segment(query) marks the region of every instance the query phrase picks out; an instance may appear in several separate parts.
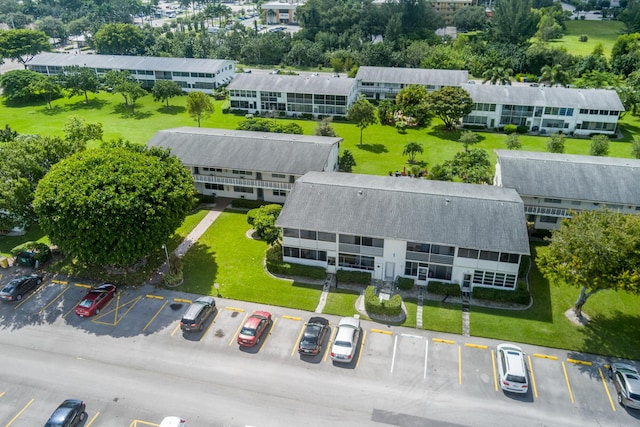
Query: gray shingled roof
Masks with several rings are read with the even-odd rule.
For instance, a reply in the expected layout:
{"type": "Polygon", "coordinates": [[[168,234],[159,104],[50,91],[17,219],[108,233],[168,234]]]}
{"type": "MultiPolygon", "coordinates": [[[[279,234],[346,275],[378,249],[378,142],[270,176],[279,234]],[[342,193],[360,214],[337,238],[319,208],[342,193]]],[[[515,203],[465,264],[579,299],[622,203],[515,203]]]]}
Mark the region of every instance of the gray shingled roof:
{"type": "Polygon", "coordinates": [[[353,91],[356,84],[356,80],[351,78],[344,78],[303,76],[281,75],[258,73],[242,73],[235,76],[233,80],[228,86],[227,90],[235,90],[233,89],[246,90],[281,92],[315,94],[323,94],[349,96],[353,91]]]}
{"type": "Polygon", "coordinates": [[[513,188],[523,196],[530,196],[576,200],[637,206],[640,205],[640,191],[637,186],[640,181],[640,160],[606,157],[602,157],[507,150],[496,150],[499,167],[496,172],[500,174],[503,187],[513,188]]]}
{"type": "Polygon", "coordinates": [[[139,56],[111,55],[102,55],[51,53],[41,53],[28,62],[27,65],[57,66],[63,67],[68,66],[77,66],[95,68],[120,69],[133,70],[151,70],[193,72],[201,72],[214,73],[224,66],[235,62],[229,60],[182,58],[155,57],[139,56]]]}
{"type": "Polygon", "coordinates": [[[615,90],[595,89],[584,89],[553,87],[539,87],[483,84],[463,84],[462,86],[470,95],[475,103],[489,103],[505,105],[524,105],[558,107],[565,107],[624,111],[625,109],[615,90]]]}
{"type": "Polygon", "coordinates": [[[388,177],[327,172],[322,173],[310,172],[297,180],[276,223],[280,227],[305,229],[403,240],[444,244],[477,249],[529,254],[529,248],[523,202],[515,190],[489,186],[424,180],[401,177],[388,177]]]}
{"type": "Polygon", "coordinates": [[[334,145],[341,142],[343,138],[313,136],[205,128],[182,127],[159,131],[147,142],[147,146],[168,148],[186,165],[192,166],[211,167],[300,175],[310,171],[322,171],[334,145]]]}
{"type": "Polygon", "coordinates": [[[367,82],[394,83],[399,83],[407,85],[413,84],[441,86],[457,86],[468,81],[468,70],[462,70],[427,69],[411,68],[402,68],[361,66],[358,71],[356,76],[356,80],[367,82]]]}

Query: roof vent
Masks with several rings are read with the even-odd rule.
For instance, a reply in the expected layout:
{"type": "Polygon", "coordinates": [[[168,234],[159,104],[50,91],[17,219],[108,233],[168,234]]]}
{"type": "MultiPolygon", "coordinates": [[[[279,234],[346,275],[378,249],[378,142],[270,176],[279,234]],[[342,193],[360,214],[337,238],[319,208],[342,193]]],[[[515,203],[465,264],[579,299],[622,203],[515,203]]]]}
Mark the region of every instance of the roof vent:
{"type": "Polygon", "coordinates": [[[359,189],[357,192],[358,196],[363,196],[364,192],[363,194],[363,190],[359,189]]]}

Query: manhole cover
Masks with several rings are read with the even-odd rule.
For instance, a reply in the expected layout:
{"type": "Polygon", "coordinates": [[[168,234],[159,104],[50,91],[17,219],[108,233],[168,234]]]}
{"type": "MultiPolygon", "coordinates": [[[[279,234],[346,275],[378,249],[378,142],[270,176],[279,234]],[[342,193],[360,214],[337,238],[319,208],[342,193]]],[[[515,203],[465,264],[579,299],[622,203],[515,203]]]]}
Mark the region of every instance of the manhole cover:
{"type": "Polygon", "coordinates": [[[224,337],[225,335],[224,331],[221,329],[219,329],[215,332],[215,336],[218,337],[224,337]]]}

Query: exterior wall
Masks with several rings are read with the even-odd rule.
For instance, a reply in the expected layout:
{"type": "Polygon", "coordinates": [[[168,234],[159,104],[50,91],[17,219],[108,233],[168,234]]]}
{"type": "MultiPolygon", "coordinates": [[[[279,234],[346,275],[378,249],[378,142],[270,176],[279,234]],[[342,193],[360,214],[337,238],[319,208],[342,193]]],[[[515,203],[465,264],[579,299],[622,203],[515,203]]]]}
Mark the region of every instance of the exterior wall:
{"type": "Polygon", "coordinates": [[[372,247],[342,243],[338,232],[334,241],[329,242],[311,238],[301,238],[296,229],[283,229],[283,261],[288,262],[322,267],[332,274],[338,269],[370,272],[373,279],[393,281],[398,277],[407,277],[415,279],[417,285],[427,285],[429,281],[435,280],[453,283],[467,287],[471,290],[475,287],[485,287],[514,290],[516,286],[521,256],[517,254],[510,254],[487,251],[475,251],[467,250],[463,253],[461,248],[454,248],[451,255],[410,251],[407,250],[408,242],[401,240],[385,239],[382,247],[372,247]],[[349,266],[341,266],[341,254],[352,254],[373,258],[373,264],[367,263],[366,269],[349,266]],[[303,251],[322,251],[326,256],[317,256],[322,259],[306,259],[301,255],[303,251]],[[301,256],[290,256],[291,250],[301,256]]]}
{"type": "Polygon", "coordinates": [[[527,127],[529,131],[544,133],[548,134],[561,132],[567,134],[572,133],[576,135],[590,135],[596,133],[608,135],[615,135],[619,115],[618,111],[576,109],[569,106],[561,108],[526,106],[515,106],[519,111],[515,111],[509,106],[486,103],[476,103],[473,111],[467,116],[463,118],[462,125],[478,125],[490,128],[501,128],[508,124],[514,124],[527,127]]]}
{"type": "Polygon", "coordinates": [[[236,171],[212,167],[200,167],[190,166],[189,169],[195,181],[196,191],[201,194],[240,199],[261,200],[278,203],[284,202],[292,187],[294,181],[300,177],[299,175],[291,175],[274,173],[263,173],[255,171],[236,171]]]}
{"type": "Polygon", "coordinates": [[[453,16],[459,9],[477,4],[475,1],[467,0],[430,0],[431,5],[434,10],[442,17],[446,25],[451,25],[452,23],[453,16]]]}
{"type": "Polygon", "coordinates": [[[263,18],[268,25],[279,24],[297,24],[297,19],[296,12],[297,4],[292,4],[280,3],[276,4],[272,3],[262,4],[263,14],[263,18]]]}
{"type": "MultiPolygon", "coordinates": [[[[128,70],[135,79],[143,85],[141,86],[148,89],[153,86],[156,80],[172,80],[176,82],[180,85],[184,92],[198,91],[206,93],[212,93],[215,89],[228,83],[235,76],[235,65],[232,61],[228,61],[222,68],[213,73],[207,72],[198,73],[192,72],[185,72],[162,70],[128,70]]],[[[63,68],[58,66],[31,65],[27,63],[26,68],[50,76],[54,76],[63,72],[63,68]]],[[[103,77],[105,73],[113,69],[120,70],[119,68],[92,68],[99,77],[103,77]]]]}
{"type": "Polygon", "coordinates": [[[338,165],[339,157],[339,144],[335,144],[331,151],[328,159],[326,164],[325,165],[324,171],[330,172],[331,171],[338,171],[339,163],[338,165]]]}
{"type": "MultiPolygon", "coordinates": [[[[411,86],[408,84],[385,82],[378,82],[358,81],[358,91],[368,99],[375,100],[379,100],[390,99],[395,101],[397,95],[402,88],[411,86]]],[[[430,93],[431,92],[443,88],[439,85],[424,85],[430,93]]]]}

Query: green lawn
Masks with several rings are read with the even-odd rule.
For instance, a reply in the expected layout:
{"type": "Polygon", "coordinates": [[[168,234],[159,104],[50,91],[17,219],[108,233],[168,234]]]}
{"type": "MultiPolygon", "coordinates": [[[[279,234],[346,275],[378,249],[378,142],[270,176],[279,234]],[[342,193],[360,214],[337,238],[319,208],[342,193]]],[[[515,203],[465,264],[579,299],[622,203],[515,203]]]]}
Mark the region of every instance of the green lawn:
{"type": "Polygon", "coordinates": [[[597,44],[602,44],[606,56],[610,57],[612,47],[619,35],[623,33],[625,26],[622,22],[618,21],[580,20],[571,20],[566,22],[567,29],[563,38],[557,41],[552,42],[552,45],[565,47],[564,48],[573,55],[588,55],[592,53],[597,44]],[[578,37],[583,34],[587,34],[588,38],[587,42],[579,42],[578,37]]]}
{"type": "MultiPolygon", "coordinates": [[[[589,298],[583,310],[593,319],[587,327],[576,326],[565,317],[564,312],[572,306],[579,294],[579,289],[549,283],[534,266],[531,272],[530,282],[534,303],[533,307],[526,311],[494,310],[471,306],[471,335],[521,342],[545,346],[632,359],[640,359],[640,329],[637,324],[640,317],[640,297],[623,292],[603,291],[589,298]]],[[[532,257],[536,256],[537,252],[547,250],[544,245],[532,245],[532,257]]]]}
{"type": "Polygon", "coordinates": [[[29,241],[37,241],[49,244],[48,238],[41,230],[38,225],[35,225],[30,227],[25,235],[21,236],[14,236],[12,237],[8,236],[0,235],[0,256],[11,257],[10,251],[16,246],[29,241]]]}
{"type": "Polygon", "coordinates": [[[462,334],[462,308],[461,304],[449,303],[430,300],[425,299],[423,303],[423,328],[430,330],[458,334],[462,334]]]}

